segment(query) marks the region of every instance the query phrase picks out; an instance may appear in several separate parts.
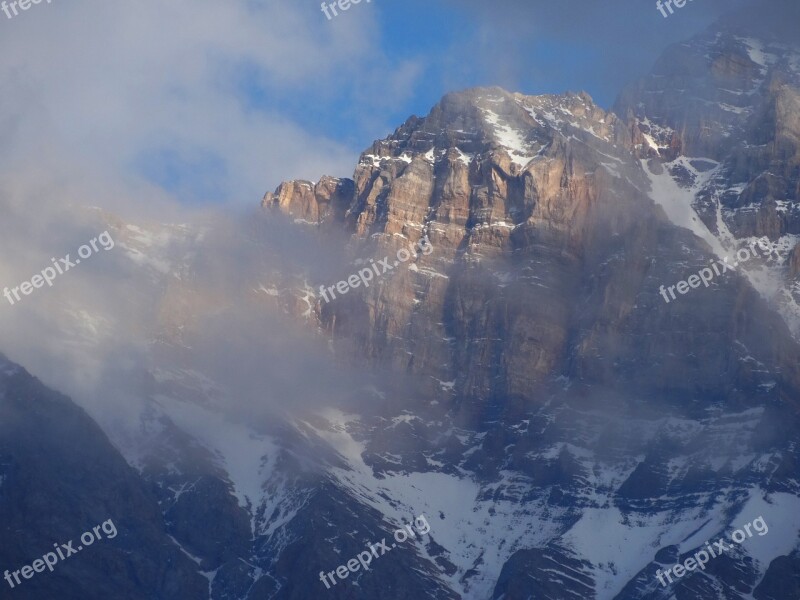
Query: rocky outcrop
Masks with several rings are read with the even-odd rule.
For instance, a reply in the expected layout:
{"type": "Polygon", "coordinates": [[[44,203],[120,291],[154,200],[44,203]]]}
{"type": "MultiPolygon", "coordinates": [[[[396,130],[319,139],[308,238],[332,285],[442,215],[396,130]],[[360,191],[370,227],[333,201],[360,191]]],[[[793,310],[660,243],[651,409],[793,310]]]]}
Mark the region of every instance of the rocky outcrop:
{"type": "Polygon", "coordinates": [[[302,181],[294,181],[281,184],[276,191],[267,193],[262,201],[262,207],[269,208],[275,208],[295,219],[297,223],[317,224],[341,222],[353,192],[353,184],[351,180],[328,177],[324,177],[317,183],[302,181]]]}

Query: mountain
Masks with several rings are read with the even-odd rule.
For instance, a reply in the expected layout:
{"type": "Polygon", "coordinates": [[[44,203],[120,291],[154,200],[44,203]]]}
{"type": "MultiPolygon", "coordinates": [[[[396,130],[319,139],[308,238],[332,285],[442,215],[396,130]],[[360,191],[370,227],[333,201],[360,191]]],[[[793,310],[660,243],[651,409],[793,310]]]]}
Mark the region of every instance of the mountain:
{"type": "Polygon", "coordinates": [[[675,202],[688,205],[702,222],[702,230],[717,239],[721,250],[732,255],[758,238],[769,242],[768,256],[748,266],[748,277],[756,288],[778,307],[796,337],[800,334],[800,307],[798,198],[800,190],[800,94],[800,57],[794,32],[784,32],[779,21],[757,30],[758,16],[749,11],[726,18],[722,26],[683,44],[673,46],[660,59],[650,75],[626,89],[617,102],[616,111],[629,118],[640,157],[659,157],[681,190],[670,190],[675,202]]]}
{"type": "MultiPolygon", "coordinates": [[[[9,572],[21,569],[53,550],[55,543],[65,559],[55,563],[54,568],[27,579],[4,581],[1,596],[5,598],[110,598],[145,599],[187,597],[202,597],[208,593],[208,581],[198,574],[194,563],[181,553],[167,535],[155,496],[112,445],[97,425],[67,398],[48,389],[23,369],[0,356],[0,519],[4,541],[0,550],[0,564],[9,572]],[[81,535],[105,524],[101,530],[103,539],[90,542],[93,547],[83,548],[81,535]],[[72,557],[62,545],[74,541],[72,549],[82,554],[72,557]]],[[[54,553],[51,562],[59,558],[54,553]]]]}
{"type": "Polygon", "coordinates": [[[360,452],[350,455],[363,474],[342,477],[343,486],[361,490],[367,478],[375,494],[409,484],[416,492],[404,502],[445,517],[431,526],[450,586],[464,598],[603,598],[716,597],[782,598],[797,595],[797,517],[797,473],[798,349],[791,302],[794,214],[797,204],[797,47],[779,41],[740,37],[736,24],[722,23],[718,28],[668,52],[651,75],[622,94],[615,113],[604,112],[584,94],[535,98],[487,88],[448,95],[424,118],[413,118],[362,155],[352,180],[283,183],[262,205],[327,231],[334,222],[352,233],[351,252],[364,265],[427,238],[434,250],[372,285],[320,306],[320,321],[339,349],[429,381],[424,401],[333,423],[344,448],[360,437],[360,452]],[[654,575],[737,523],[760,516],[787,526],[786,536],[767,549],[744,551],[662,590],[654,575]],[[724,259],[730,253],[731,271],[686,297],[666,303],[659,290],[724,259]],[[769,245],[771,256],[732,273],[735,252],[755,239],[769,245]]]}
{"type": "MultiPolygon", "coordinates": [[[[0,409],[0,523],[7,524],[2,565],[26,565],[54,544],[113,517],[121,535],[91,549],[101,561],[74,562],[25,583],[41,597],[146,598],[585,599],[749,598],[775,600],[800,597],[800,348],[797,322],[798,101],[800,50],[781,30],[754,31],[741,14],[666,52],[651,74],[622,92],[613,112],[602,109],[585,92],[534,97],[489,87],[448,94],[424,117],[414,117],[363,153],[352,177],[286,182],[264,197],[260,213],[245,222],[184,224],[133,223],[93,210],[84,220],[109,229],[117,243],[108,278],[86,283],[115,300],[86,311],[87,297],[67,290],[35,322],[56,323],[61,334],[47,345],[69,371],[106,362],[115,367],[100,377],[102,394],[83,411],[6,361],[0,409]],[[659,575],[759,517],[769,527],[705,565],[661,585],[659,575]],[[345,578],[322,577],[420,518],[430,526],[345,578]],[[710,280],[670,298],[668,289],[707,268],[710,280]],[[738,250],[760,247],[764,256],[733,266],[738,250]]],[[[38,353],[15,348],[18,356],[36,364],[38,353]]]]}

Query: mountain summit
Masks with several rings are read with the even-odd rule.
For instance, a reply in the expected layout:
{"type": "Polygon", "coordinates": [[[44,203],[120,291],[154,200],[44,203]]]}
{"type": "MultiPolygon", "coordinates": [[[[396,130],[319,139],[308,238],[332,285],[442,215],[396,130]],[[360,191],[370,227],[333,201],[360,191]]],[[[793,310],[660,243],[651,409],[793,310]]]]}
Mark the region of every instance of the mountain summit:
{"type": "Polygon", "coordinates": [[[265,197],[263,205],[325,229],[333,224],[353,234],[349,247],[356,262],[391,255],[403,244],[428,238],[435,251],[386,281],[319,308],[319,322],[342,351],[429,381],[424,403],[391,405],[378,417],[355,417],[329,422],[342,448],[358,441],[360,452],[348,455],[360,476],[337,475],[341,487],[387,511],[380,498],[407,480],[422,494],[404,502],[443,515],[431,525],[437,561],[450,588],[464,598],[654,598],[678,595],[779,598],[797,595],[797,521],[792,519],[782,553],[743,546],[705,572],[692,573],[662,588],[654,576],[739,522],[761,516],[776,523],[798,510],[797,411],[800,401],[800,354],[793,302],[798,171],[796,48],[770,39],[742,38],[724,26],[668,51],[651,75],[622,94],[614,114],[596,107],[588,95],[526,96],[492,88],[449,94],[424,118],[415,117],[362,154],[352,179],[286,183],[265,197]],[[661,286],[684,278],[758,240],[770,248],[764,257],[668,304],[658,293],[661,286]],[[410,440],[428,440],[423,451],[410,440]],[[442,491],[459,489],[457,500],[442,491]]]}

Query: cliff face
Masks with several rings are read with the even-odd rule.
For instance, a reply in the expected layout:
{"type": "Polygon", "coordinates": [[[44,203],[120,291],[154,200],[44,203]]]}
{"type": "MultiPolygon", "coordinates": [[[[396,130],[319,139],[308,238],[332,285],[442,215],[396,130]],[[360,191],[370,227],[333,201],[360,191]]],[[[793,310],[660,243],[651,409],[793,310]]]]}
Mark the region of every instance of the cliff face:
{"type": "Polygon", "coordinates": [[[619,98],[615,110],[629,120],[639,156],[660,156],[676,180],[691,194],[690,203],[698,217],[728,251],[734,252],[757,238],[769,240],[773,250],[769,258],[749,267],[754,273],[750,279],[780,310],[796,337],[800,334],[800,282],[791,263],[800,238],[800,52],[796,36],[777,23],[754,33],[754,24],[764,19],[747,12],[727,19],[723,25],[666,52],[649,76],[630,86],[619,98]]]}
{"type": "MultiPolygon", "coordinates": [[[[743,519],[752,519],[756,498],[796,505],[798,473],[797,410],[800,407],[800,348],[788,325],[795,327],[790,295],[798,252],[792,252],[797,192],[796,51],[768,40],[743,39],[727,26],[670,51],[650,76],[622,94],[615,114],[598,109],[587,95],[529,97],[497,89],[479,89],[446,96],[425,118],[414,118],[363,153],[352,179],[284,184],[263,205],[351,235],[341,279],[402,249],[428,239],[434,251],[395,266],[367,288],[362,286],[330,301],[317,297],[314,314],[340,355],[365,360],[422,381],[425,387],[415,398],[382,402],[380,414],[331,419],[325,431],[343,444],[357,442],[361,450],[353,461],[370,467],[357,481],[346,475],[336,477],[344,490],[363,490],[365,476],[378,503],[383,481],[412,477],[421,491],[437,498],[424,502],[441,520],[435,520],[433,536],[442,577],[465,598],[535,598],[559,584],[575,597],[660,598],[654,576],[690,548],[684,542],[699,527],[707,538],[743,519]],[[436,524],[446,528],[453,511],[459,528],[480,528],[480,547],[497,551],[498,560],[437,538],[436,524]],[[666,288],[730,257],[731,270],[670,299],[666,288]],[[476,487],[462,494],[471,514],[451,509],[437,489],[470,479],[476,487]],[[770,251],[735,269],[736,252],[760,239],[770,251]],[[616,551],[599,550],[597,528],[603,529],[616,551]],[[636,550],[620,550],[625,540],[641,535],[636,550]],[[442,478],[438,486],[422,484],[422,475],[442,478]]],[[[778,598],[795,584],[787,574],[796,563],[796,555],[757,555],[744,550],[721,562],[712,574],[691,575],[670,586],[672,594],[721,589],[730,597],[778,598]]]]}
{"type": "MultiPolygon", "coordinates": [[[[347,181],[283,184],[268,205],[300,215],[326,215],[322,223],[335,222],[352,233],[351,251],[356,258],[378,260],[427,238],[434,250],[394,269],[367,289],[354,290],[330,303],[319,300],[319,317],[334,339],[380,364],[418,374],[432,382],[431,393],[445,389],[465,407],[470,419],[502,405],[536,405],[546,387],[561,377],[604,386],[626,381],[632,391],[688,396],[696,390],[725,385],[732,370],[751,389],[761,384],[739,362],[742,356],[734,341],[767,354],[770,361],[780,360],[794,344],[742,277],[725,277],[713,288],[667,305],[658,290],[702,269],[713,256],[701,241],[668,222],[649,196],[651,167],[641,168],[628,124],[596,107],[588,96],[530,97],[495,90],[474,90],[445,97],[425,119],[414,118],[362,155],[351,186],[347,181]],[[353,189],[345,211],[328,211],[331,189],[353,189]],[[777,346],[770,349],[763,343],[762,327],[776,331],[777,346]],[[688,346],[703,354],[701,362],[680,352],[688,346]]],[[[797,384],[797,369],[787,365],[787,378],[797,384]]]]}

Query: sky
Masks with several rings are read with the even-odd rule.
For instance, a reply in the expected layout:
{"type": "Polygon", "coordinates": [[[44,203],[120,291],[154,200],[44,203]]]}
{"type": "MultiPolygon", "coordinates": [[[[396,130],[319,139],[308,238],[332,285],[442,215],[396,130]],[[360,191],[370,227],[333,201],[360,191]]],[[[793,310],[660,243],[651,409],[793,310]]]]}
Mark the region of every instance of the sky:
{"type": "Polygon", "coordinates": [[[0,12],[0,176],[24,171],[57,182],[84,181],[95,205],[128,207],[160,199],[192,206],[256,206],[265,192],[292,177],[316,181],[321,175],[351,176],[359,153],[377,139],[384,138],[412,114],[423,115],[447,92],[470,87],[496,85],[530,94],[586,90],[601,106],[610,107],[621,87],[647,71],[664,48],[704,29],[731,4],[731,0],[694,0],[665,20],[652,0],[564,0],[545,2],[541,0],[365,0],[328,20],[317,0],[68,0],[38,4],[10,19],[0,12]]]}

